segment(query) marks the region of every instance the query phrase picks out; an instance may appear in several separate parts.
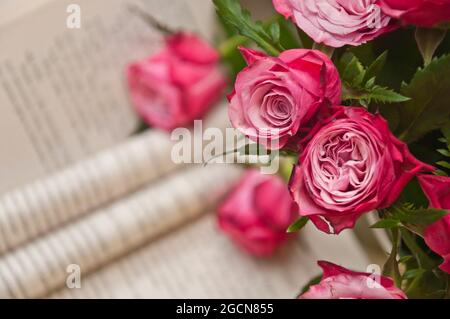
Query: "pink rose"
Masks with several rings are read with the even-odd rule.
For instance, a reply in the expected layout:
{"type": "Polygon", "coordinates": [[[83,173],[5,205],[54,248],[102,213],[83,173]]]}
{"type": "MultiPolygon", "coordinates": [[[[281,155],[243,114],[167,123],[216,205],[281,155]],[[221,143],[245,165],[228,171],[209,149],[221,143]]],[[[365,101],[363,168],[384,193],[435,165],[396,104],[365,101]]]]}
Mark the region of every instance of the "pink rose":
{"type": "Polygon", "coordinates": [[[301,29],[313,39],[317,43],[322,43],[328,46],[335,47],[341,47],[345,45],[350,45],[357,46],[367,42],[395,28],[390,22],[391,18],[387,15],[383,14],[376,0],[356,0],[352,1],[344,0],[272,0],[276,10],[287,18],[291,18],[296,24],[301,29]]]}
{"type": "Polygon", "coordinates": [[[434,169],[419,161],[411,155],[406,144],[397,139],[389,130],[387,122],[379,115],[373,115],[361,107],[338,107],[339,111],[335,114],[335,118],[316,132],[308,144],[293,172],[290,183],[290,190],[294,199],[299,206],[300,215],[309,217],[319,229],[327,233],[340,233],[343,229],[352,228],[360,215],[378,208],[385,208],[392,205],[408,182],[418,173],[434,169]]]}
{"type": "MultiPolygon", "coordinates": [[[[439,267],[444,271],[450,274],[450,213],[438,221],[427,227],[424,234],[426,244],[435,252],[443,257],[444,261],[439,267]]],[[[450,210],[450,177],[445,177],[429,175],[420,175],[418,178],[422,188],[430,202],[430,206],[434,208],[450,210]]]]}
{"type": "Polygon", "coordinates": [[[450,20],[450,0],[380,0],[380,5],[384,13],[390,16],[398,19],[407,24],[412,24],[425,27],[431,27],[442,22],[446,22],[450,20]]]}
{"type": "Polygon", "coordinates": [[[139,62],[131,64],[127,70],[128,83],[132,101],[137,111],[147,123],[156,127],[167,130],[171,130],[177,127],[188,125],[194,120],[202,117],[220,96],[226,84],[225,79],[218,66],[219,57],[216,51],[206,43],[195,35],[184,33],[178,33],[168,37],[164,48],[157,53],[139,62]]]}
{"type": "Polygon", "coordinates": [[[271,255],[289,236],[286,231],[290,224],[295,220],[297,207],[292,200],[288,191],[286,185],[280,177],[272,175],[262,175],[257,169],[247,171],[239,184],[218,209],[218,222],[221,229],[226,233],[240,246],[253,255],[262,256],[271,255]]]}
{"type": "Polygon", "coordinates": [[[341,84],[338,72],[331,60],[324,54],[317,50],[296,49],[284,51],[279,57],[271,57],[256,51],[244,48],[240,49],[247,62],[248,66],[238,74],[235,84],[235,91],[229,95],[230,104],[229,109],[229,117],[234,127],[238,129],[252,140],[264,145],[270,149],[277,149],[282,148],[288,144],[294,144],[306,127],[309,120],[317,113],[321,106],[332,104],[340,104],[341,94],[341,84]]]}
{"type": "Polygon", "coordinates": [[[407,299],[405,293],[394,285],[394,283],[390,278],[369,273],[355,272],[325,261],[319,261],[318,264],[323,270],[323,276],[320,283],[309,288],[310,289],[298,298],[300,299],[407,299]]]}

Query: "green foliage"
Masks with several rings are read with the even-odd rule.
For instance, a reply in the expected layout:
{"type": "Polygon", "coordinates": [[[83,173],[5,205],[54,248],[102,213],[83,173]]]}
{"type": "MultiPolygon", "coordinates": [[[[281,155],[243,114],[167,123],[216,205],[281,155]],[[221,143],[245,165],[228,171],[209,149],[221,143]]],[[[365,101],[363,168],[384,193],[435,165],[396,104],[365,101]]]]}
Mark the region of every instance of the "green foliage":
{"type": "Polygon", "coordinates": [[[297,232],[300,230],[308,223],[309,219],[308,217],[302,217],[300,218],[289,226],[287,230],[287,233],[292,233],[297,232]]]}
{"type": "Polygon", "coordinates": [[[450,109],[449,105],[450,97],[450,78],[449,74],[450,68],[450,55],[446,55],[438,59],[434,59],[427,67],[418,70],[410,84],[404,86],[401,91],[402,95],[410,97],[412,99],[396,105],[389,105],[385,107],[391,109],[387,112],[391,118],[393,116],[398,119],[398,123],[393,128],[397,134],[403,140],[408,143],[416,141],[427,133],[434,130],[440,129],[448,125],[450,118],[450,109]]]}
{"type": "Polygon", "coordinates": [[[394,228],[397,223],[397,225],[413,226],[421,228],[428,226],[435,222],[443,217],[448,214],[448,211],[440,209],[424,208],[415,209],[412,204],[404,204],[402,205],[395,205],[386,210],[385,211],[383,220],[371,226],[373,228],[394,228]]]}
{"type": "Polygon", "coordinates": [[[388,259],[385,264],[383,268],[383,275],[393,278],[397,286],[401,286],[401,278],[398,261],[397,260],[398,250],[400,242],[399,230],[394,228],[391,232],[392,236],[392,249],[388,259]]]}
{"type": "Polygon", "coordinates": [[[444,274],[443,272],[439,271],[425,270],[420,268],[418,269],[412,269],[405,272],[406,277],[404,276],[407,281],[406,287],[407,285],[406,293],[410,299],[428,299],[445,298],[448,294],[448,275],[444,274]]]}
{"type": "Polygon", "coordinates": [[[387,88],[375,84],[378,73],[382,70],[387,58],[387,53],[385,50],[368,68],[364,67],[358,58],[352,52],[347,52],[343,54],[338,65],[338,69],[340,72],[343,83],[343,100],[350,100],[364,106],[369,106],[372,102],[379,103],[394,103],[406,101],[410,99],[387,88]]]}
{"type": "Polygon", "coordinates": [[[364,75],[363,82],[363,83],[367,83],[370,79],[375,78],[381,71],[385,65],[387,59],[388,53],[389,52],[385,51],[380,55],[376,59],[367,69],[364,75]]]}
{"type": "Polygon", "coordinates": [[[383,219],[370,226],[370,228],[374,228],[375,229],[379,228],[386,229],[399,228],[397,227],[401,226],[401,222],[399,220],[393,219],[383,219]]]}
{"type": "Polygon", "coordinates": [[[276,21],[265,27],[260,21],[254,22],[252,19],[249,11],[242,8],[238,0],[213,0],[218,13],[225,23],[234,28],[235,28],[238,33],[252,40],[265,51],[269,54],[275,56],[285,49],[279,44],[280,32],[280,27],[276,21]]]}
{"type": "Polygon", "coordinates": [[[427,65],[431,62],[435,52],[444,39],[446,34],[447,30],[443,29],[433,28],[419,28],[419,26],[416,30],[415,35],[419,50],[421,52],[425,65],[427,65]]]}
{"type": "MultiPolygon", "coordinates": [[[[439,167],[438,174],[445,175],[450,172],[450,56],[450,37],[440,30],[419,30],[414,34],[415,28],[402,28],[361,46],[334,49],[334,61],[340,73],[343,86],[343,99],[345,105],[364,105],[371,111],[380,110],[387,119],[393,132],[407,143],[412,153],[418,158],[429,163],[435,163],[439,167]],[[438,141],[440,129],[443,135],[438,141]],[[432,56],[443,56],[433,60],[432,56]]],[[[438,266],[442,260],[426,246],[422,237],[424,229],[447,214],[445,210],[422,208],[428,206],[428,202],[416,178],[407,185],[394,206],[380,211],[381,220],[370,227],[388,229],[392,234],[393,246],[384,268],[384,274],[393,278],[398,286],[405,290],[410,298],[433,298],[449,296],[449,276],[441,271],[438,266]]],[[[239,0],[213,0],[218,13],[228,32],[229,40],[222,55],[227,62],[231,61],[235,75],[243,67],[244,63],[235,47],[253,42],[270,55],[277,55],[286,48],[320,48],[302,31],[280,16],[265,22],[253,22],[249,12],[241,7],[239,0]]],[[[265,150],[253,145],[247,145],[232,151],[241,155],[253,155],[265,150]]],[[[287,233],[300,231],[308,222],[308,217],[302,217],[289,226],[287,233]]],[[[286,178],[290,174],[292,164],[287,162],[281,168],[286,178]]],[[[304,293],[310,286],[319,282],[321,275],[311,281],[303,290],[304,293]]]]}
{"type": "Polygon", "coordinates": [[[440,142],[445,144],[446,148],[440,149],[436,151],[441,154],[445,159],[436,162],[436,164],[442,168],[434,172],[438,175],[443,176],[448,176],[448,173],[444,170],[446,170],[450,171],[450,161],[449,157],[450,159],[450,139],[448,136],[447,127],[445,127],[442,131],[445,137],[439,139],[440,142]]]}
{"type": "MultiPolygon", "coordinates": [[[[414,37],[414,28],[402,28],[384,35],[366,45],[372,48],[370,53],[374,56],[368,61],[371,61],[383,52],[389,50],[389,55],[386,61],[385,66],[381,72],[377,75],[377,81],[380,86],[385,86],[393,89],[399,93],[403,82],[409,83],[419,67],[423,66],[423,60],[414,37]]],[[[359,47],[351,50],[363,61],[366,61],[360,51],[359,47]]],[[[446,47],[443,44],[439,49],[446,47]]]]}

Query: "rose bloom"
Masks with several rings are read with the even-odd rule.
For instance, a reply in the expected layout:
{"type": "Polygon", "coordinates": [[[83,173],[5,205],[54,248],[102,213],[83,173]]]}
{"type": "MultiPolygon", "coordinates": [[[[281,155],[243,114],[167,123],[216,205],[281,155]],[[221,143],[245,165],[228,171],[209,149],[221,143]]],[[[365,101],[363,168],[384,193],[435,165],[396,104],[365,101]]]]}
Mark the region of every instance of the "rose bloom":
{"type": "Polygon", "coordinates": [[[355,272],[325,261],[319,261],[318,264],[323,270],[323,277],[319,284],[311,286],[308,291],[301,295],[298,299],[407,299],[405,293],[394,285],[394,283],[390,278],[369,273],[355,272]]]}
{"type": "MultiPolygon", "coordinates": [[[[443,257],[444,261],[439,267],[444,271],[450,274],[450,213],[438,221],[427,227],[424,233],[424,238],[427,245],[435,252],[443,257]]],[[[417,177],[423,190],[430,202],[430,206],[434,208],[450,210],[450,177],[445,177],[429,175],[422,175],[417,177]]]]}
{"type": "Polygon", "coordinates": [[[234,92],[229,95],[230,104],[229,109],[229,116],[232,124],[250,139],[264,145],[270,149],[279,149],[289,145],[294,145],[309,121],[318,111],[322,106],[330,104],[340,104],[341,96],[341,84],[338,72],[331,60],[323,53],[315,50],[297,49],[284,51],[279,57],[271,57],[257,51],[242,48],[241,52],[249,65],[239,73],[236,80],[234,92]]]}
{"type": "Polygon", "coordinates": [[[398,19],[407,24],[412,24],[425,27],[431,27],[442,22],[446,22],[450,20],[450,0],[380,0],[380,5],[384,13],[390,16],[398,19]]]}
{"type": "Polygon", "coordinates": [[[226,84],[225,79],[218,66],[219,56],[216,51],[205,42],[196,36],[188,33],[177,33],[166,38],[165,45],[159,52],[139,62],[131,64],[127,70],[128,85],[132,101],[136,110],[148,124],[166,130],[171,130],[177,127],[191,124],[194,120],[202,117],[220,96],[226,84]]]}
{"type": "Polygon", "coordinates": [[[357,46],[372,40],[380,35],[392,30],[396,27],[390,23],[391,18],[387,15],[383,13],[378,5],[378,0],[356,0],[352,1],[344,0],[273,0],[274,7],[282,15],[293,20],[297,26],[301,29],[317,43],[322,43],[328,46],[335,47],[341,47],[345,45],[350,45],[357,46]]]}
{"type": "Polygon", "coordinates": [[[227,234],[241,247],[251,254],[258,256],[267,256],[273,254],[278,247],[283,244],[289,236],[286,231],[290,224],[295,221],[296,213],[297,209],[296,205],[292,200],[288,191],[286,185],[280,177],[273,175],[262,175],[258,170],[254,169],[246,172],[239,184],[218,209],[218,221],[220,229],[227,234]]]}
{"type": "Polygon", "coordinates": [[[397,139],[390,131],[387,122],[379,115],[373,115],[361,107],[337,107],[337,112],[334,119],[324,126],[315,134],[306,147],[293,171],[290,182],[290,190],[294,199],[298,203],[300,215],[309,217],[314,224],[321,230],[327,233],[340,233],[343,229],[352,228],[360,215],[375,209],[388,207],[393,204],[407,183],[418,173],[434,169],[432,167],[419,161],[411,155],[406,144],[397,139]]]}

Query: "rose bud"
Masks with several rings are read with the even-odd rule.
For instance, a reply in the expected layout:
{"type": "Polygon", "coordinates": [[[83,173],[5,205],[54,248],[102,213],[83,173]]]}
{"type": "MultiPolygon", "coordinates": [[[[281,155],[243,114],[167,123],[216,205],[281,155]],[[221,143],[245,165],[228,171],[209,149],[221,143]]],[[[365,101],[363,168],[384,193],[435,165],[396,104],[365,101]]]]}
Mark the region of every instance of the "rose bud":
{"type": "MultiPolygon", "coordinates": [[[[444,271],[450,274],[450,214],[448,214],[425,229],[424,236],[425,242],[430,248],[432,250],[443,257],[444,261],[439,267],[444,271]]],[[[418,178],[421,186],[425,194],[429,200],[431,208],[450,210],[450,177],[427,175],[420,175],[418,178]]]]}
{"type": "Polygon", "coordinates": [[[432,27],[442,22],[446,22],[450,20],[450,1],[448,0],[380,0],[380,5],[384,13],[392,17],[399,19],[406,24],[412,24],[424,27],[432,27]]]}
{"type": "Polygon", "coordinates": [[[331,0],[273,0],[273,5],[278,12],[287,18],[292,19],[297,26],[301,29],[317,43],[322,43],[328,46],[337,48],[346,45],[358,46],[372,40],[381,35],[396,28],[390,23],[391,18],[382,12],[378,4],[378,0],[357,0],[353,1],[331,0]]]}
{"type": "Polygon", "coordinates": [[[159,52],[141,61],[129,65],[127,71],[128,84],[132,102],[136,110],[149,125],[169,131],[177,127],[189,125],[196,119],[201,118],[219,98],[226,84],[224,76],[221,72],[218,65],[219,57],[218,53],[203,40],[194,35],[186,33],[177,33],[166,38],[165,45],[159,52]]]}
{"type": "Polygon", "coordinates": [[[323,270],[323,275],[319,284],[311,286],[308,291],[301,295],[298,299],[408,299],[404,292],[395,286],[393,280],[387,277],[377,275],[371,273],[355,272],[325,261],[319,261],[318,264],[323,270]]]}
{"type": "Polygon", "coordinates": [[[379,115],[373,115],[361,107],[340,107],[341,110],[330,123],[319,129],[308,143],[297,164],[293,171],[290,182],[290,190],[294,199],[299,206],[299,212],[301,216],[308,216],[315,225],[323,232],[338,234],[344,229],[353,227],[357,219],[363,214],[375,209],[386,208],[393,204],[409,181],[418,173],[433,170],[433,167],[419,161],[409,152],[407,145],[400,141],[390,132],[387,122],[379,115]]]}
{"type": "Polygon", "coordinates": [[[281,178],[275,175],[262,175],[258,170],[254,169],[246,172],[241,181],[230,195],[225,200],[218,209],[218,223],[221,230],[230,236],[235,243],[251,254],[258,256],[267,256],[273,254],[278,247],[283,244],[289,236],[286,231],[290,224],[295,220],[297,208],[295,203],[292,200],[284,182],[281,178]]]}
{"type": "Polygon", "coordinates": [[[303,134],[308,122],[319,110],[322,106],[330,104],[340,104],[341,94],[341,84],[338,72],[331,60],[323,53],[315,50],[295,49],[282,52],[279,57],[271,57],[253,50],[242,48],[241,51],[247,62],[248,66],[238,74],[235,84],[235,91],[229,95],[230,104],[229,109],[229,115],[232,125],[252,140],[264,145],[269,149],[280,149],[288,145],[295,145],[299,135],[303,134]]]}

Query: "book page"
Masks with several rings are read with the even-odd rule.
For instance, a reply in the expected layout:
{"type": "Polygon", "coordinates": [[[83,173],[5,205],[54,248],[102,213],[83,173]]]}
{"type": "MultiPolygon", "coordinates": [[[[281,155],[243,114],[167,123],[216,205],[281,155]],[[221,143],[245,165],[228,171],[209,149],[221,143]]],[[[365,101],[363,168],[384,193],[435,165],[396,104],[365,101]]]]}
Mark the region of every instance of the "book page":
{"type": "Polygon", "coordinates": [[[38,238],[32,242],[0,257],[0,298],[42,297],[65,284],[67,275],[66,268],[76,263],[86,275],[98,268],[105,265],[137,248],[174,229],[189,224],[189,222],[213,207],[237,181],[241,174],[240,167],[233,165],[198,165],[166,178],[158,183],[147,187],[102,209],[96,211],[76,221],[38,238]]]}
{"type": "Polygon", "coordinates": [[[360,245],[356,241],[352,232],[344,232],[339,237],[327,235],[319,232],[310,223],[299,233],[299,237],[291,241],[271,258],[255,258],[240,250],[222,233],[218,231],[214,213],[211,213],[192,223],[181,226],[179,230],[150,243],[136,252],[88,276],[81,275],[81,288],[65,288],[50,296],[54,298],[227,298],[296,298],[302,287],[314,277],[321,274],[321,269],[316,265],[317,260],[323,259],[364,271],[371,262],[360,245]]]}
{"type": "MultiPolygon", "coordinates": [[[[0,192],[42,177],[77,161],[93,153],[122,141],[137,129],[138,120],[129,104],[124,75],[125,66],[132,61],[146,57],[157,49],[161,43],[161,35],[128,9],[131,4],[137,5],[174,29],[181,28],[210,34],[214,28],[205,24],[213,12],[210,1],[195,1],[199,7],[194,8],[190,0],[172,0],[168,1],[150,0],[80,0],[76,2],[81,11],[80,28],[69,28],[67,24],[69,0],[50,0],[29,9],[25,14],[0,24],[0,157],[0,192]],[[200,28],[199,14],[203,16],[200,28]]],[[[9,2],[5,6],[10,11],[22,4],[9,2]]]]}
{"type": "MultiPolygon", "coordinates": [[[[117,199],[133,192],[144,186],[148,186],[153,181],[186,165],[176,163],[171,157],[172,149],[176,142],[171,140],[170,134],[157,130],[149,130],[126,140],[122,143],[43,178],[12,190],[0,195],[0,255],[45,233],[65,224],[117,199]]],[[[229,124],[225,105],[220,104],[208,115],[204,122],[203,129],[216,128],[223,131],[229,124]]],[[[194,144],[200,144],[202,136],[192,133],[194,144]]]]}

